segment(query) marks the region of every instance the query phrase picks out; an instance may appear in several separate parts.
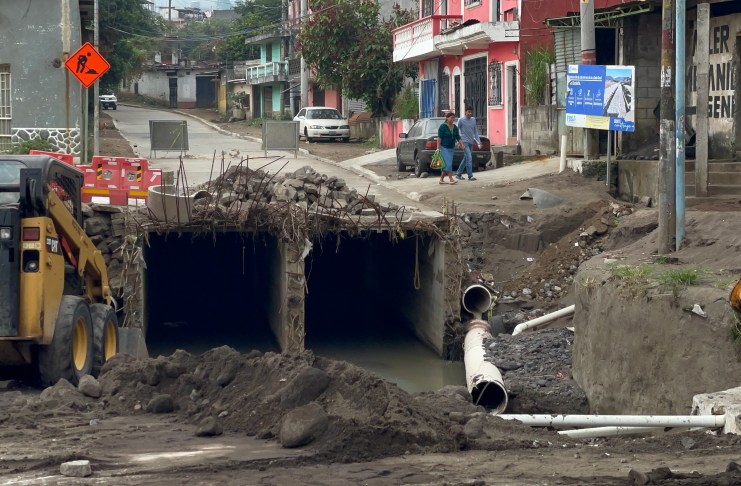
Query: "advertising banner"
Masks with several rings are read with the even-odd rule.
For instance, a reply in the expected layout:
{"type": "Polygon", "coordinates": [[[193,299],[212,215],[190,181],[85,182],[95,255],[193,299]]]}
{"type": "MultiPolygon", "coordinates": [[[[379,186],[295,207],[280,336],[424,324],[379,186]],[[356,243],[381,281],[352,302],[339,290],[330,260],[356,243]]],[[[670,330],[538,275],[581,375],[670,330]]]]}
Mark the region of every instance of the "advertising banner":
{"type": "Polygon", "coordinates": [[[635,130],[635,111],[634,88],[635,66],[569,65],[566,80],[567,84],[566,99],[566,126],[605,130],[632,132],[635,130]]]}

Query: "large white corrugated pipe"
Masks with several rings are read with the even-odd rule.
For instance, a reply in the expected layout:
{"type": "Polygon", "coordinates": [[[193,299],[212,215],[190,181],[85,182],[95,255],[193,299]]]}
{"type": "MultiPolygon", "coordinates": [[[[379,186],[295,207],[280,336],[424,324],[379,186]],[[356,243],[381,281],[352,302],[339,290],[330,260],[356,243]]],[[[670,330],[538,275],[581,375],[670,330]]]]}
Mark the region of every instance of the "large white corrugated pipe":
{"type": "Polygon", "coordinates": [[[492,297],[490,291],[485,287],[478,284],[474,284],[465,289],[462,296],[462,303],[463,307],[466,311],[479,317],[491,307],[492,301],[492,297]]]}
{"type": "Polygon", "coordinates": [[[517,325],[513,330],[512,335],[517,335],[524,331],[544,324],[561,317],[573,314],[575,310],[575,305],[572,305],[554,312],[517,325]]]}
{"type": "Polygon", "coordinates": [[[464,358],[467,386],[472,396],[474,404],[484,406],[494,414],[499,414],[505,410],[508,402],[508,397],[501,374],[497,367],[485,360],[484,340],[491,337],[491,329],[487,322],[480,320],[474,320],[469,322],[464,342],[464,358]]]}

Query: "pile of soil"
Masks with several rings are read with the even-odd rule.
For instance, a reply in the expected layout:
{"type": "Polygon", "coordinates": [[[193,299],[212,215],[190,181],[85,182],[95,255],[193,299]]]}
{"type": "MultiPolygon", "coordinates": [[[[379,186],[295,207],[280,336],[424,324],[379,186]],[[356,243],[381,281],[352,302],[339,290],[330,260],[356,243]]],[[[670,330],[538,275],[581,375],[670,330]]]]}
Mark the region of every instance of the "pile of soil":
{"type": "Polygon", "coordinates": [[[394,384],[385,381],[349,363],[316,357],[310,351],[297,356],[253,351],[244,355],[229,347],[219,347],[198,356],[179,350],[170,356],[136,360],[127,355],[118,355],[105,364],[99,379],[100,398],[90,398],[64,380],[45,390],[38,399],[29,399],[10,409],[14,422],[22,417],[33,423],[35,413],[57,413],[50,411],[93,412],[101,416],[128,416],[151,413],[172,414],[178,423],[189,423],[211,431],[202,435],[242,434],[263,439],[282,441],[282,428],[288,415],[310,404],[319,405],[329,418],[327,424],[304,449],[310,454],[305,461],[336,462],[370,461],[377,458],[415,453],[450,452],[472,449],[495,450],[529,448],[535,441],[546,442],[555,436],[551,432],[539,431],[486,414],[483,408],[474,406],[464,387],[447,387],[435,392],[409,395],[394,384]]]}

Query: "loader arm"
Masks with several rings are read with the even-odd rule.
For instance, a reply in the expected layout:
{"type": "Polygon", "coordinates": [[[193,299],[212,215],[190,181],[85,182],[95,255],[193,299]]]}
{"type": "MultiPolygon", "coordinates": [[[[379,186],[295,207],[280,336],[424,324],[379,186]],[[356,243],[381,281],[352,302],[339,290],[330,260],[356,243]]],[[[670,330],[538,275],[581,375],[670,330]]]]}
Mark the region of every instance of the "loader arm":
{"type": "Polygon", "coordinates": [[[65,240],[72,254],[70,260],[77,263],[76,271],[85,282],[85,290],[84,295],[89,302],[104,302],[110,306],[111,300],[110,289],[105,260],[100,250],[95,246],[56,193],[52,190],[48,194],[48,202],[47,211],[55,226],[57,231],[65,240]]]}

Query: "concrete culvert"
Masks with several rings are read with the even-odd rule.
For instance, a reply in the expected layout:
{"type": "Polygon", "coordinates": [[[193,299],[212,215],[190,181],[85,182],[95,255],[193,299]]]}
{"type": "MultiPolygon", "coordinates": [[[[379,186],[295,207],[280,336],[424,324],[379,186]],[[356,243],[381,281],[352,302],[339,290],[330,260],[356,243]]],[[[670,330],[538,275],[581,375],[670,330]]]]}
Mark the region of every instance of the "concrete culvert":
{"type": "Polygon", "coordinates": [[[417,339],[441,355],[443,342],[444,320],[442,265],[443,259],[436,247],[439,243],[435,238],[424,234],[408,236],[404,239],[392,239],[387,232],[357,237],[327,236],[320,243],[315,243],[313,252],[306,260],[308,291],[306,298],[306,348],[312,348],[329,340],[348,343],[353,341],[387,343],[394,340],[417,339]]]}
{"type": "Polygon", "coordinates": [[[149,245],[144,245],[144,256],[146,267],[144,274],[144,305],[147,345],[151,355],[168,354],[179,348],[192,352],[202,352],[209,348],[224,345],[246,350],[280,351],[270,327],[271,308],[275,304],[272,285],[279,270],[277,242],[270,234],[228,231],[216,232],[149,234],[149,245]]]}

